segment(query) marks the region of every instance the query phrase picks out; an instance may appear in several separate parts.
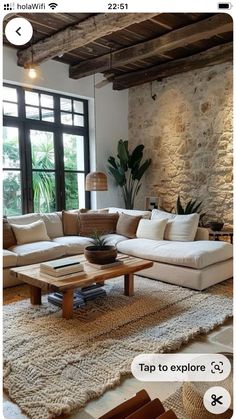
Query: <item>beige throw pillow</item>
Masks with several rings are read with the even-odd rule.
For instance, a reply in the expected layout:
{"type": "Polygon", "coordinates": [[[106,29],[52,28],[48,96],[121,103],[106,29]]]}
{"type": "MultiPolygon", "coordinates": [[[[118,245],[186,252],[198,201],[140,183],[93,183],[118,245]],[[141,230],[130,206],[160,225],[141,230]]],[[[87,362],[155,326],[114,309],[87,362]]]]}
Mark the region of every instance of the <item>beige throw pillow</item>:
{"type": "Polygon", "coordinates": [[[11,224],[13,231],[17,241],[17,244],[24,244],[36,242],[41,241],[50,241],[50,239],[47,233],[46,227],[44,222],[41,219],[37,221],[30,224],[24,225],[11,224]]]}
{"type": "Polygon", "coordinates": [[[79,234],[79,211],[67,211],[63,210],[62,213],[62,217],[63,231],[65,236],[75,236],[79,234]]]}
{"type": "Polygon", "coordinates": [[[122,213],[119,217],[116,228],[116,233],[123,236],[130,238],[135,238],[138,225],[142,217],[140,216],[133,216],[126,214],[122,213]]]}
{"type": "Polygon", "coordinates": [[[166,228],[167,220],[163,219],[164,220],[151,220],[141,219],[139,223],[136,235],[138,238],[142,238],[154,240],[163,240],[165,228],[166,228]]]}

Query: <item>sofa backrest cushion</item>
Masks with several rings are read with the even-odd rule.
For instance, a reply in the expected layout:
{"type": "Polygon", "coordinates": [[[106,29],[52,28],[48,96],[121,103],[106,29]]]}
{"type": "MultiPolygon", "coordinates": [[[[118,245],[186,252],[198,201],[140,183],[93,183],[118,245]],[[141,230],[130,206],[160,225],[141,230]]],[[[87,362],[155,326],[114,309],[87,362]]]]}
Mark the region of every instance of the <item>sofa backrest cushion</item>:
{"type": "Polygon", "coordinates": [[[62,213],[62,219],[63,231],[65,236],[75,236],[79,234],[79,211],[67,211],[63,210],[62,213]]]}
{"type": "Polygon", "coordinates": [[[44,221],[46,228],[48,236],[52,239],[58,237],[62,237],[63,235],[63,230],[62,221],[59,215],[55,212],[51,213],[46,213],[42,214],[42,220],[44,221]]]}
{"type": "Polygon", "coordinates": [[[118,214],[111,214],[99,212],[97,213],[90,212],[83,214],[79,213],[79,236],[85,236],[90,237],[96,232],[100,234],[116,233],[116,227],[119,216],[118,214]]]}
{"type": "Polygon", "coordinates": [[[183,215],[168,213],[158,210],[152,210],[152,220],[159,219],[166,219],[167,223],[164,234],[164,239],[174,241],[194,241],[196,234],[200,217],[198,213],[193,214],[183,215]]]}
{"type": "Polygon", "coordinates": [[[109,213],[117,213],[121,214],[122,213],[132,216],[139,216],[142,218],[146,219],[150,219],[151,217],[151,211],[133,210],[124,209],[120,208],[112,207],[108,207],[109,213]]]}
{"type": "Polygon", "coordinates": [[[163,240],[164,236],[164,232],[166,227],[167,221],[166,219],[158,220],[151,220],[141,219],[138,225],[138,226],[136,234],[137,238],[141,238],[155,240],[163,240]]]}
{"type": "Polygon", "coordinates": [[[42,219],[42,217],[40,213],[31,213],[22,215],[18,216],[12,217],[7,217],[8,220],[10,224],[24,225],[29,224],[42,219]]]}
{"type": "Polygon", "coordinates": [[[15,236],[17,241],[17,244],[24,244],[36,242],[41,241],[50,241],[50,239],[47,233],[46,227],[44,222],[43,220],[39,220],[29,224],[23,225],[15,224],[11,224],[15,236]]]}
{"type": "Polygon", "coordinates": [[[17,242],[12,228],[7,219],[8,218],[3,218],[3,249],[7,249],[17,244],[17,242]]]}
{"type": "Polygon", "coordinates": [[[118,220],[116,228],[116,233],[123,236],[130,238],[135,238],[138,225],[142,217],[140,216],[132,216],[127,214],[121,213],[118,220]]]}

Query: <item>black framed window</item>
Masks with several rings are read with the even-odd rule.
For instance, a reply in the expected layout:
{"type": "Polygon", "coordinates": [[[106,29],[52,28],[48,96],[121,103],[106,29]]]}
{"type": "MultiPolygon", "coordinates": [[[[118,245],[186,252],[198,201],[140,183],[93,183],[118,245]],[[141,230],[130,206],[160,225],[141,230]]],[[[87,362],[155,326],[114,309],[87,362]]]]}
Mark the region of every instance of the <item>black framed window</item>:
{"type": "Polygon", "coordinates": [[[89,138],[88,115],[88,102],[83,99],[13,85],[5,84],[3,89],[3,215],[16,215],[29,212],[49,212],[57,210],[90,207],[90,195],[84,188],[86,175],[89,171],[89,138]]]}

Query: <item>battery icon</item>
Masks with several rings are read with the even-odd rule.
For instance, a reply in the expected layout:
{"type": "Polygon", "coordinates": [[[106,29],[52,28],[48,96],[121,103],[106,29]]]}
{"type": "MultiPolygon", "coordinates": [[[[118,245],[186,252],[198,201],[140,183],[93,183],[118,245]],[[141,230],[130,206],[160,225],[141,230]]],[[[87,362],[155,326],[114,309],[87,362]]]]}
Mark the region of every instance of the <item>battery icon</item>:
{"type": "Polygon", "coordinates": [[[218,8],[221,9],[228,9],[228,10],[232,8],[232,4],[230,3],[218,3],[218,8]]]}

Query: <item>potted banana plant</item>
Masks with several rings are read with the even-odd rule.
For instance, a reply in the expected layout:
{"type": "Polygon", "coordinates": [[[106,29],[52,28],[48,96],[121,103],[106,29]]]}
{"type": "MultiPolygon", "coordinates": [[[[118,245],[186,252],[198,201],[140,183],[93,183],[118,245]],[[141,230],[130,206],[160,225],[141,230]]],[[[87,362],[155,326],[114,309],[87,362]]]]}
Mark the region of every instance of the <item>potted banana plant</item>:
{"type": "Polygon", "coordinates": [[[109,172],[113,177],[116,183],[120,186],[125,204],[125,208],[130,209],[134,209],[135,198],[136,198],[141,187],[141,180],[144,174],[149,167],[151,163],[151,159],[143,160],[143,154],[144,146],[143,144],[139,145],[131,152],[129,150],[128,141],[124,141],[121,139],[118,143],[118,149],[117,158],[110,156],[108,160],[109,166],[109,172]]]}

